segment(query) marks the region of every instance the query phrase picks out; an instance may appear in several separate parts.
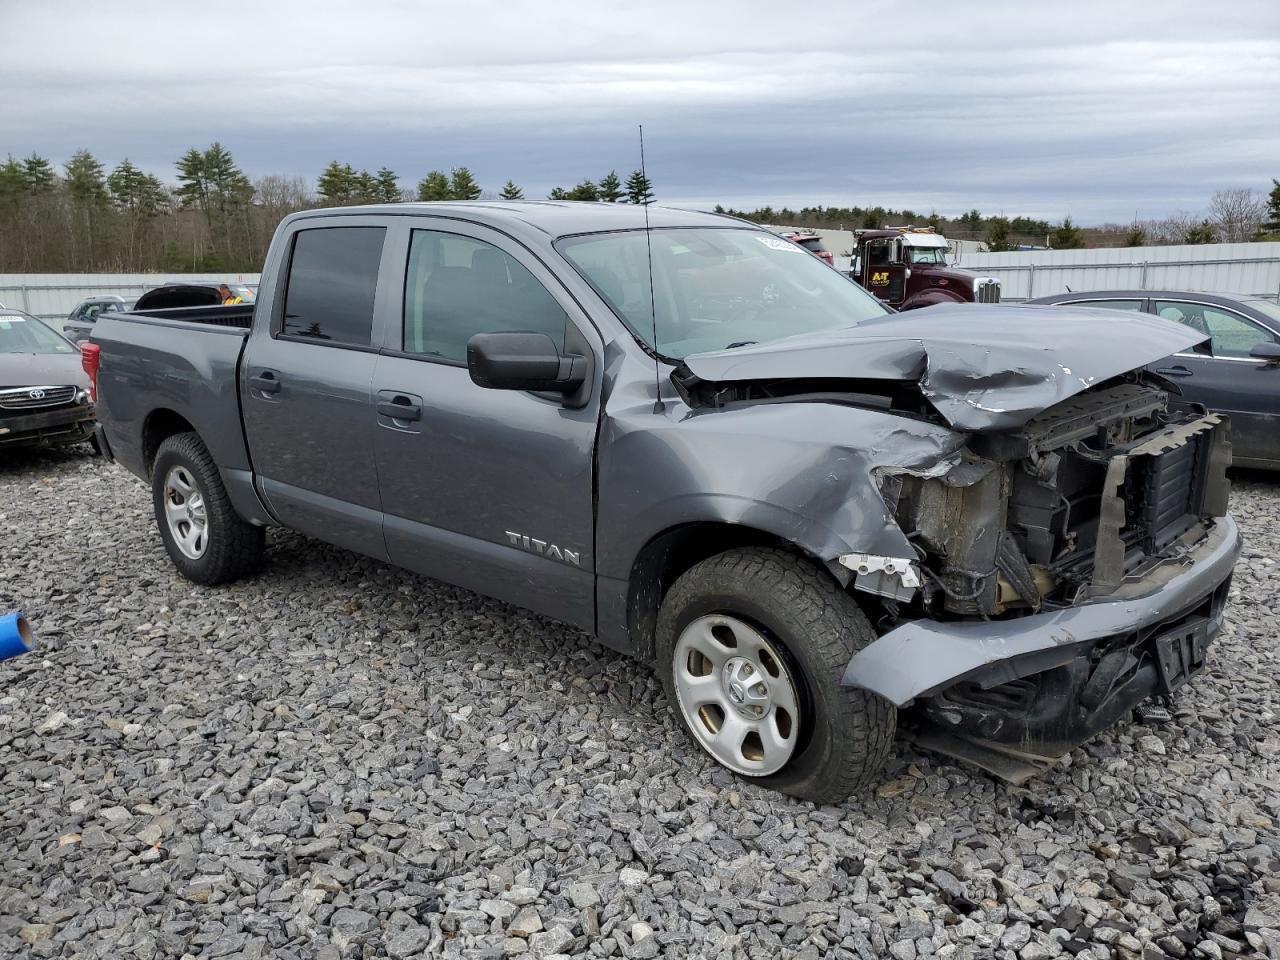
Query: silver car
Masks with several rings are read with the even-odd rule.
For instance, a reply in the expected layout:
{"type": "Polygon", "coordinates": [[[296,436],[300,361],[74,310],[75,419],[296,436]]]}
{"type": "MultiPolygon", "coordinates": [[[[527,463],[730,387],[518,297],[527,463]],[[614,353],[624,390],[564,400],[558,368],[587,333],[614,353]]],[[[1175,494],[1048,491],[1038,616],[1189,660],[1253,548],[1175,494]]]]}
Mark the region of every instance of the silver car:
{"type": "Polygon", "coordinates": [[[72,341],[78,343],[87,340],[92,333],[95,322],[102,313],[123,312],[131,309],[135,301],[116,296],[100,296],[82,300],[71,313],[63,325],[63,334],[72,341]]]}

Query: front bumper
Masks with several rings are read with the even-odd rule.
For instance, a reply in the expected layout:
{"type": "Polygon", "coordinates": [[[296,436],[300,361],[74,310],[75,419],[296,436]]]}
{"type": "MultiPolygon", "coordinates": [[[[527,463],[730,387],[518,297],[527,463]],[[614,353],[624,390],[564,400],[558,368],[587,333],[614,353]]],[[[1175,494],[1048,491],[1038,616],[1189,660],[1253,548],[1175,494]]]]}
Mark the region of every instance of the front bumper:
{"type": "Polygon", "coordinates": [[[990,687],[1067,664],[1104,639],[1131,634],[1181,618],[1193,610],[1231,575],[1243,541],[1231,517],[1221,517],[1179,566],[1165,565],[1141,580],[1122,587],[1109,596],[1061,610],[1005,620],[950,622],[918,620],[893,629],[852,657],[843,676],[843,685],[864,688],[901,707],[967,680],[990,687]]]}
{"type": "Polygon", "coordinates": [[[78,404],[44,411],[15,413],[0,412],[0,447],[15,446],[44,442],[55,443],[66,443],[89,439],[92,434],[94,423],[94,406],[90,404],[78,404]]]}
{"type": "Polygon", "coordinates": [[[1156,695],[1169,695],[1204,667],[1206,650],[1221,628],[1233,568],[1242,544],[1235,522],[1224,516],[1175,566],[1167,565],[1107,597],[1063,610],[1003,621],[947,623],[920,620],[889,632],[855,656],[846,669],[843,684],[868,689],[904,708],[902,728],[921,746],[977,765],[1012,783],[1021,783],[1045,769],[1071,749],[1119,721],[1142,702],[1156,695]]]}

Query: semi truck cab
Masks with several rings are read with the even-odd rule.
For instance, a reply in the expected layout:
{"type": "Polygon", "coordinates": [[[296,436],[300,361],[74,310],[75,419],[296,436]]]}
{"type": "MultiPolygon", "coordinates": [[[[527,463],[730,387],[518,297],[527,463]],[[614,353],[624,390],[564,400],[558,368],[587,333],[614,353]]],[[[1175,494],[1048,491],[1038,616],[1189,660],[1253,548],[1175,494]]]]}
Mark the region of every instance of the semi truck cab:
{"type": "Polygon", "coordinates": [[[959,303],[970,302],[997,303],[1000,299],[1000,281],[996,278],[980,276],[948,266],[946,256],[949,249],[949,242],[930,228],[894,227],[885,229],[856,231],[857,247],[853,270],[853,279],[882,301],[900,310],[905,310],[942,303],[959,303]]]}

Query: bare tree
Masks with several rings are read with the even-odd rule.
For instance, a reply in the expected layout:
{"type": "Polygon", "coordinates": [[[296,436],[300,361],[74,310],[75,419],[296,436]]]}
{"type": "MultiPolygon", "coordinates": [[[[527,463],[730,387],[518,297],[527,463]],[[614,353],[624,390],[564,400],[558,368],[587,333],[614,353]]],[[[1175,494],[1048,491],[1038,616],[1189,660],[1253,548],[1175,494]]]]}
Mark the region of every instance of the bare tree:
{"type": "Polygon", "coordinates": [[[1215,191],[1208,206],[1212,220],[1218,228],[1218,235],[1223,242],[1243,242],[1251,240],[1258,232],[1266,216],[1266,204],[1264,196],[1248,188],[1233,188],[1215,191]]]}
{"type": "Polygon", "coordinates": [[[1143,231],[1149,243],[1158,244],[1183,244],[1188,233],[1196,228],[1204,218],[1185,211],[1180,211],[1164,218],[1145,221],[1136,225],[1143,231]]]}

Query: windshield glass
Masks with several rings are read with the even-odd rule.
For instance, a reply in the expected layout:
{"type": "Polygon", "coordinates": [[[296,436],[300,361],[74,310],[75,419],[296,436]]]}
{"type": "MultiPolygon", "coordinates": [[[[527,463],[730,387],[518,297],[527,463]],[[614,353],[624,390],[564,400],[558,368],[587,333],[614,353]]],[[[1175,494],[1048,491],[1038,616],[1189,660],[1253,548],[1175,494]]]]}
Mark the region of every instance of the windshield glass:
{"type": "Polygon", "coordinates": [[[1280,321],[1280,305],[1269,301],[1261,300],[1247,300],[1242,302],[1273,320],[1280,321]]]}
{"type": "Polygon", "coordinates": [[[792,242],[758,230],[714,229],[656,229],[650,233],[657,340],[654,344],[646,232],[634,231],[594,234],[565,239],[557,245],[564,256],[611,306],[633,334],[665,357],[678,360],[690,354],[776,340],[819,330],[852,325],[890,312],[861,288],[792,242]]]}
{"type": "Polygon", "coordinates": [[[936,247],[907,247],[907,262],[913,264],[927,264],[946,265],[946,248],[936,247]]]}
{"type": "Polygon", "coordinates": [[[76,348],[35,318],[11,314],[0,314],[0,353],[67,354],[76,352],[76,348]]]}

